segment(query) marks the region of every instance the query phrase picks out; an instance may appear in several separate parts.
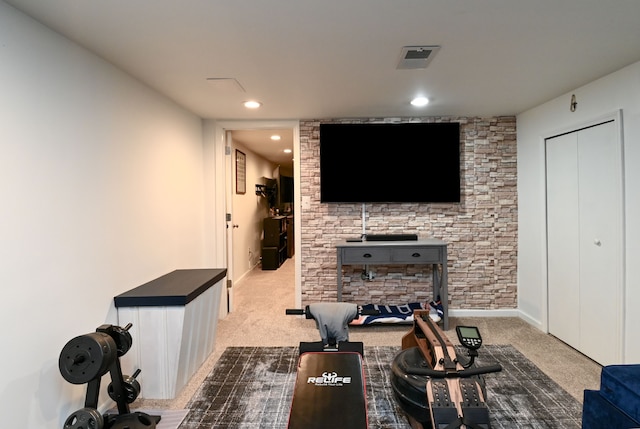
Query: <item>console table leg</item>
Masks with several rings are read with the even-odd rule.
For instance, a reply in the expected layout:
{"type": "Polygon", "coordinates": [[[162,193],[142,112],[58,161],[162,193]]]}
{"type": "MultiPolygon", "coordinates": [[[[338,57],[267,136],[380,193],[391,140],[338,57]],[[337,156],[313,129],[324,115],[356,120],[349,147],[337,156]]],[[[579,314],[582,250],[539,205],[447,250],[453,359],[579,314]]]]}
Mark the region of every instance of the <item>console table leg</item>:
{"type": "Polygon", "coordinates": [[[342,291],[343,287],[342,280],[342,264],[340,258],[341,257],[338,257],[337,268],[337,301],[340,302],[342,301],[342,291]]]}
{"type": "Polygon", "coordinates": [[[447,260],[442,264],[441,287],[441,303],[442,301],[444,315],[443,320],[443,326],[444,330],[448,330],[449,328],[448,298],[448,271],[447,260]]]}
{"type": "Polygon", "coordinates": [[[446,262],[441,264],[433,264],[432,267],[433,275],[432,273],[433,283],[433,299],[435,300],[439,295],[443,308],[443,318],[442,318],[444,330],[447,330],[449,326],[448,319],[448,310],[447,269],[446,262]],[[440,265],[442,268],[442,274],[440,274],[440,265]]]}

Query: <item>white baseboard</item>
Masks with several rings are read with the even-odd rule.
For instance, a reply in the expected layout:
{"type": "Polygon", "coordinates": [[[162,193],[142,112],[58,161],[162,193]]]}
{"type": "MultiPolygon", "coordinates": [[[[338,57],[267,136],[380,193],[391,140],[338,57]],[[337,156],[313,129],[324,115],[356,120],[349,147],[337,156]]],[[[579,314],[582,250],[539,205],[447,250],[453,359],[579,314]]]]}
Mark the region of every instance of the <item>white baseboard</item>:
{"type": "Polygon", "coordinates": [[[545,328],[541,322],[535,319],[518,309],[449,309],[449,317],[516,317],[521,319],[536,328],[544,332],[546,332],[545,328]]]}
{"type": "Polygon", "coordinates": [[[520,311],[519,312],[519,317],[526,322],[536,328],[546,333],[548,332],[546,326],[540,321],[534,318],[533,318],[524,312],[520,311]]]}
{"type": "Polygon", "coordinates": [[[521,312],[517,309],[453,309],[449,308],[449,317],[521,317],[521,312]]]}

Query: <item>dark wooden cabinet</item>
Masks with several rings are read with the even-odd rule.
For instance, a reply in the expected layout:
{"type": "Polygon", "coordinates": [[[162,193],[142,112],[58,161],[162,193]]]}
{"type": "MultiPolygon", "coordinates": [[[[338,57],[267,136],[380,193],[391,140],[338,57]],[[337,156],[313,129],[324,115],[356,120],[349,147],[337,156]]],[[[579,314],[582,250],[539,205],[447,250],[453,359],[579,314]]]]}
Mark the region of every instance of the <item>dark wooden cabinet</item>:
{"type": "Polygon", "coordinates": [[[262,265],[262,270],[274,270],[280,267],[284,262],[288,256],[287,237],[287,217],[283,216],[276,216],[263,219],[262,265]]]}
{"type": "Polygon", "coordinates": [[[291,259],[294,255],[294,217],[291,215],[286,216],[286,221],[287,243],[287,257],[291,259]]]}

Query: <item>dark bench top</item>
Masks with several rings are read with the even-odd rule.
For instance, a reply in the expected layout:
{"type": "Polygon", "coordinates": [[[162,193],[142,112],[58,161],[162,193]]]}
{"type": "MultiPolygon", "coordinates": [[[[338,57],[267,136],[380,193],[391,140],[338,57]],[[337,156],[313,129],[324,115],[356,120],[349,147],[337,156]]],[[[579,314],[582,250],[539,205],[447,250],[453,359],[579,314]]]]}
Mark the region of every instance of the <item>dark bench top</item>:
{"type": "Polygon", "coordinates": [[[191,301],[224,278],[227,274],[227,269],[184,269],[171,272],[147,283],[114,297],[115,307],[167,306],[183,306],[191,301]]]}

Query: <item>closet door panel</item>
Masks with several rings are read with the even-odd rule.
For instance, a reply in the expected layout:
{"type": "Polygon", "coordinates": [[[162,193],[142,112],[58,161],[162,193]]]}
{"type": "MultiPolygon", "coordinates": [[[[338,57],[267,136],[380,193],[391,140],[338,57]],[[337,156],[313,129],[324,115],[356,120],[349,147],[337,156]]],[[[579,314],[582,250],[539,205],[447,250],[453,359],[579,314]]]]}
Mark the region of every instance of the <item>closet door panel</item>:
{"type": "Polygon", "coordinates": [[[549,332],[553,335],[575,348],[580,348],[580,278],[579,221],[577,137],[574,133],[549,139],[546,143],[547,159],[547,228],[548,250],[548,314],[549,332]]]}
{"type": "Polygon", "coordinates": [[[610,122],[578,131],[578,142],[580,235],[580,296],[581,306],[580,323],[581,327],[580,350],[591,358],[604,365],[615,363],[619,363],[620,335],[621,329],[617,322],[620,314],[618,306],[621,287],[621,213],[622,207],[620,183],[621,171],[615,124],[610,122]]]}

